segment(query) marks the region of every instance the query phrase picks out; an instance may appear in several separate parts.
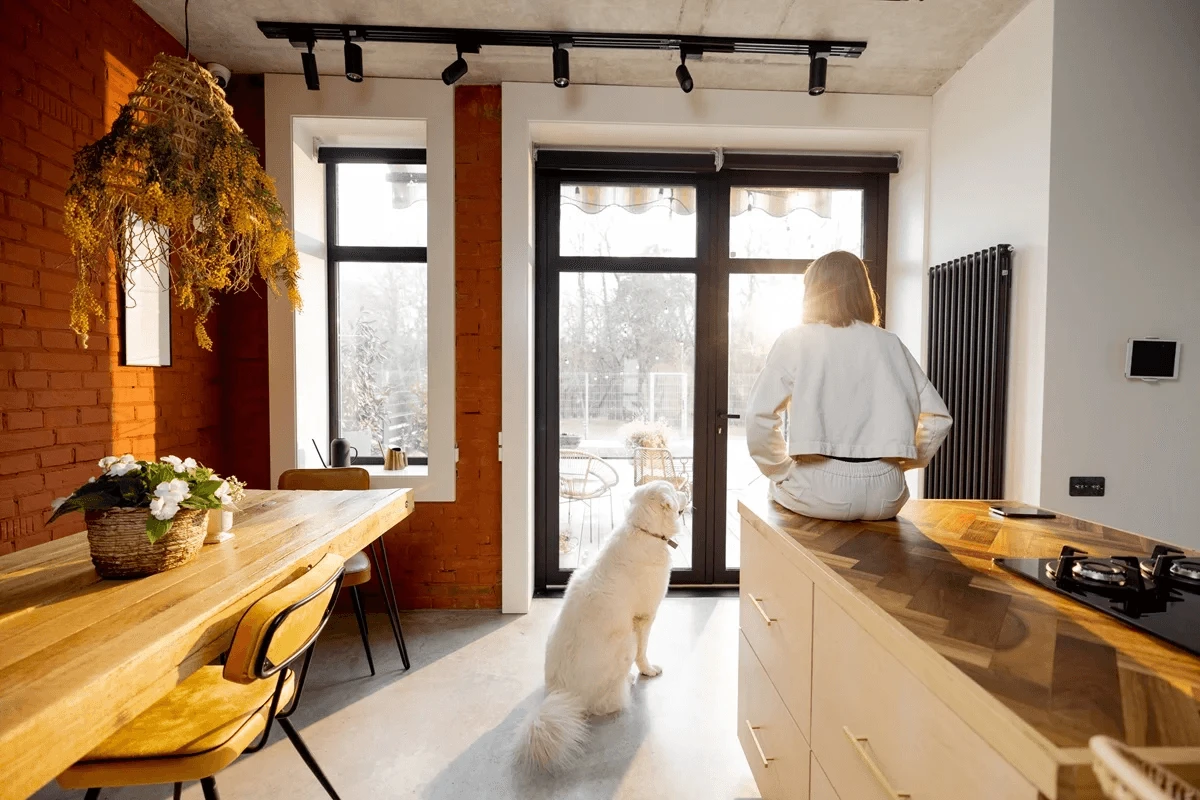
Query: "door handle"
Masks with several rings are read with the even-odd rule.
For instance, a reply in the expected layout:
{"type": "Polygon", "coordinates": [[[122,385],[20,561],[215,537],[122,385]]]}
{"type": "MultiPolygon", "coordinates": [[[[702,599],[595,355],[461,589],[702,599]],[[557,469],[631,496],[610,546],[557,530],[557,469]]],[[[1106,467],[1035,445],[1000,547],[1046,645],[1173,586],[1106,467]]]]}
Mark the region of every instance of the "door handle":
{"type": "Polygon", "coordinates": [[[741,419],[741,414],[733,414],[721,412],[717,415],[723,419],[741,419]]]}

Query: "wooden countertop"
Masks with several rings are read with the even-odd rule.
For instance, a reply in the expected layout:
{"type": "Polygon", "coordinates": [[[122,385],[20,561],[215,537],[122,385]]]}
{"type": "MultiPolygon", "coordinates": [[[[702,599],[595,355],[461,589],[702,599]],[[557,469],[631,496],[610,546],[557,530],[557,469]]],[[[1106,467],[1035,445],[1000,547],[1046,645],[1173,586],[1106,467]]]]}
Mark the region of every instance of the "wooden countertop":
{"type": "Polygon", "coordinates": [[[1086,744],[1091,735],[1106,734],[1136,747],[1161,748],[1154,757],[1167,764],[1200,765],[1200,659],[1105,615],[991,565],[993,556],[1052,558],[1067,544],[1101,554],[1148,555],[1155,542],[1137,535],[1063,515],[1051,520],[998,518],[980,501],[909,501],[895,521],[836,523],[799,516],[770,501],[763,492],[746,493],[739,505],[743,519],[762,530],[779,532],[796,543],[832,582],[853,591],[844,597],[870,600],[856,611],[860,622],[890,639],[903,663],[1008,758],[1043,755],[1063,769],[1090,762],[1086,744]],[[929,656],[942,655],[957,670],[946,670],[929,656]]]}
{"type": "Polygon", "coordinates": [[[251,491],[235,514],[232,541],[205,546],[197,558],[183,567],[135,580],[103,580],[94,572],[84,532],[0,558],[0,760],[0,798],[26,798],[191,674],[228,649],[236,623],[255,600],[303,572],[330,551],[348,558],[412,513],[412,489],[339,492],[251,491]]]}

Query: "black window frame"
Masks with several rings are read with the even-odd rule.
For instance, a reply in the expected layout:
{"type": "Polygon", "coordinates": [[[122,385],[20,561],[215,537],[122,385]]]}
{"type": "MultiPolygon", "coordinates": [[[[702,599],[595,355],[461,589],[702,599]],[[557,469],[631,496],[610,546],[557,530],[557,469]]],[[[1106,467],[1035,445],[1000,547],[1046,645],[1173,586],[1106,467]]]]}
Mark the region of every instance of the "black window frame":
{"type": "MultiPolygon", "coordinates": [[[[405,246],[365,246],[343,245],[338,242],[337,167],[341,164],[427,165],[427,150],[422,148],[330,147],[319,147],[317,162],[325,165],[328,339],[329,361],[329,421],[331,438],[340,437],[340,399],[338,349],[339,314],[338,293],[339,272],[342,263],[424,263],[428,271],[428,248],[405,246]]],[[[384,460],[382,456],[352,456],[353,465],[382,465],[384,460]]],[[[428,456],[415,456],[408,459],[411,465],[428,465],[428,456]]]]}
{"type": "Polygon", "coordinates": [[[716,396],[717,388],[728,390],[728,276],[745,273],[803,273],[814,259],[733,258],[729,252],[730,192],[735,187],[859,189],[863,192],[863,256],[878,298],[882,322],[886,305],[889,178],[899,170],[898,156],[751,153],[726,155],[719,170],[714,153],[674,153],[546,150],[537,152],[534,180],[535,347],[534,412],[534,583],[537,596],[565,585],[570,572],[559,567],[557,537],[549,534],[560,510],[552,479],[558,468],[559,426],[557,330],[559,275],[564,272],[663,272],[695,274],[697,282],[695,390],[693,416],[694,450],[693,493],[713,506],[693,522],[693,538],[704,540],[690,570],[673,570],[671,585],[729,586],[740,582],[740,569],[726,568],[725,540],[726,492],[715,492],[727,470],[726,397],[716,396]],[[697,247],[695,257],[637,257],[561,256],[559,246],[559,189],[564,183],[631,185],[687,185],[697,187],[697,247]]]}

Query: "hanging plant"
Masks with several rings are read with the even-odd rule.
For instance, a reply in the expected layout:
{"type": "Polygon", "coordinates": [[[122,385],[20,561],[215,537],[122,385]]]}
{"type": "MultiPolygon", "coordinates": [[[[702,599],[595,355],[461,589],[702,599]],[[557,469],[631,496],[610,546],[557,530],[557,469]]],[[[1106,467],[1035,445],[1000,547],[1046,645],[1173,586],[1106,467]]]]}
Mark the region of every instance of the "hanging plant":
{"type": "MultiPolygon", "coordinates": [[[[196,63],[161,53],[137,86],[107,135],[78,151],[65,204],[65,229],[78,264],[79,280],[72,297],[71,326],[86,347],[91,318],[106,316],[94,284],[111,276],[125,285],[130,272],[140,267],[169,260],[170,287],[180,307],[195,310],[197,342],[207,350],[213,345],[203,325],[215,303],[215,293],[245,291],[256,272],[277,296],[285,292],[294,309],[301,307],[297,279],[299,267],[294,241],[272,180],[259,165],[256,149],[233,119],[232,111],[212,75],[196,63]]],[[[158,280],[156,268],[145,272],[158,280]]]]}

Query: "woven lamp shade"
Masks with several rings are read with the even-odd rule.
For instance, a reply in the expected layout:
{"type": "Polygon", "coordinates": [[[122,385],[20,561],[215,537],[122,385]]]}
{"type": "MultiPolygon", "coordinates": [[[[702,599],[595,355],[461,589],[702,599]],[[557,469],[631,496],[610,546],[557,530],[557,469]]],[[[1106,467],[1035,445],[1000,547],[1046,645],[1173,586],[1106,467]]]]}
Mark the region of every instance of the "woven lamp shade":
{"type": "Polygon", "coordinates": [[[296,278],[299,268],[291,231],[271,180],[259,164],[257,151],[242,131],[213,76],[199,64],[161,53],[139,82],[107,135],[78,151],[67,197],[66,228],[79,266],[80,280],[73,298],[71,326],[86,340],[91,317],[105,315],[92,285],[110,275],[124,281],[138,258],[169,260],[171,292],[180,306],[196,310],[196,336],[202,347],[212,347],[203,325],[219,291],[244,291],[257,273],[277,295],[286,292],[294,308],[300,307],[296,278]]]}

